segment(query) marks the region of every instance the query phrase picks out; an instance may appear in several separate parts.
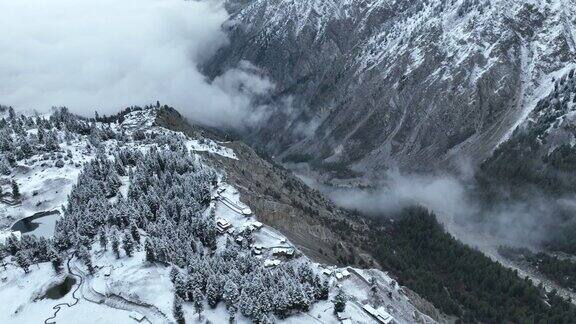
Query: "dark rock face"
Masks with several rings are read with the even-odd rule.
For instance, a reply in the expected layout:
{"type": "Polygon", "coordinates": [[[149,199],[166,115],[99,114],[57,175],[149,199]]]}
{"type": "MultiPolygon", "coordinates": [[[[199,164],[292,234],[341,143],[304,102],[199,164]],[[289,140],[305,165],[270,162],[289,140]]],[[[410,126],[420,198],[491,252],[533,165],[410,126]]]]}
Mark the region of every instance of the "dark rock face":
{"type": "Polygon", "coordinates": [[[263,69],[276,84],[274,98],[283,104],[270,119],[246,136],[286,160],[303,160],[338,177],[372,176],[393,165],[412,171],[453,168],[458,160],[464,158],[476,163],[485,159],[535,103],[540,88],[551,82],[552,74],[575,60],[574,33],[576,4],[574,0],[556,0],[534,5],[531,1],[489,0],[463,1],[383,0],[257,0],[251,1],[229,0],[228,7],[232,15],[227,26],[231,42],[204,67],[207,75],[216,76],[245,59],[263,69]]]}

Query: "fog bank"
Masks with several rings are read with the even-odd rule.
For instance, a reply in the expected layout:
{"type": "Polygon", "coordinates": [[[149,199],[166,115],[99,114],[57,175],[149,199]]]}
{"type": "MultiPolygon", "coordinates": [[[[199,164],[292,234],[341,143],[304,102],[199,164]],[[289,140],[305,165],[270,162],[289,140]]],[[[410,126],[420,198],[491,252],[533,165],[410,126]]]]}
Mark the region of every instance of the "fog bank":
{"type": "Polygon", "coordinates": [[[515,246],[526,246],[536,250],[541,249],[542,243],[551,238],[563,222],[555,215],[559,207],[576,210],[574,199],[549,200],[543,197],[535,197],[530,201],[507,203],[483,204],[479,199],[478,194],[471,179],[464,180],[450,175],[426,175],[404,174],[397,171],[389,171],[382,182],[372,188],[365,189],[334,187],[319,184],[312,179],[300,176],[307,184],[316,188],[328,195],[336,204],[349,209],[357,210],[370,216],[394,218],[403,208],[413,205],[420,205],[433,211],[449,232],[462,241],[484,251],[492,251],[500,245],[515,246]]]}
{"type": "Polygon", "coordinates": [[[220,1],[146,0],[50,0],[19,0],[15,1],[0,1],[0,30],[0,103],[22,110],[48,111],[52,106],[68,106],[72,112],[92,117],[96,109],[101,115],[114,113],[127,106],[149,104],[158,101],[175,107],[192,120],[211,126],[230,127],[241,127],[265,115],[265,107],[252,107],[251,96],[269,91],[273,86],[269,81],[257,75],[249,64],[243,64],[209,84],[197,67],[228,41],[220,26],[229,16],[220,1]]]}

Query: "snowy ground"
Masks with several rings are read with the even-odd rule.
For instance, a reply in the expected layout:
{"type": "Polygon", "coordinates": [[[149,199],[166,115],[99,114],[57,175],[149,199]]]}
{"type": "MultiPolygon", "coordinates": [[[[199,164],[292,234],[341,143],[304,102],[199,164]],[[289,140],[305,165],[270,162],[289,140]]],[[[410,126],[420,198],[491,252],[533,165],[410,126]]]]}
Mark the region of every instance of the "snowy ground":
{"type": "MultiPolygon", "coordinates": [[[[6,270],[0,271],[0,294],[2,302],[0,306],[0,323],[42,323],[54,314],[54,306],[61,303],[67,303],[71,304],[75,301],[71,292],[59,300],[46,299],[38,299],[48,287],[62,281],[65,275],[57,276],[48,262],[31,267],[30,274],[24,275],[20,268],[13,265],[8,265],[6,270]]],[[[79,318],[93,323],[122,323],[127,322],[129,312],[115,309],[80,299],[78,303],[71,308],[63,306],[57,315],[57,323],[78,323],[79,318]]]]}
{"type": "MultiPolygon", "coordinates": [[[[118,260],[111,251],[104,251],[94,244],[93,262],[97,269],[94,276],[88,276],[85,267],[75,259],[70,262],[73,275],[83,276],[82,287],[76,296],[80,296],[80,301],[72,307],[63,307],[56,316],[57,323],[76,323],[78,318],[83,318],[90,323],[126,323],[135,322],[129,315],[135,310],[149,318],[154,318],[151,322],[171,322],[174,289],[169,277],[169,267],[146,263],[143,250],[139,250],[130,258],[123,255],[118,260]],[[100,304],[89,301],[101,301],[107,299],[104,303],[100,304]],[[137,304],[146,306],[138,308],[137,304]]],[[[80,283],[79,280],[66,296],[59,300],[42,299],[36,300],[51,285],[61,282],[66,274],[56,276],[49,263],[32,266],[29,274],[24,275],[21,269],[13,265],[8,265],[7,270],[1,271],[0,300],[7,301],[0,304],[0,323],[16,322],[27,323],[40,323],[54,314],[53,306],[62,303],[73,303],[72,292],[80,283]]],[[[366,271],[350,269],[350,277],[339,280],[335,277],[336,273],[341,273],[344,269],[316,264],[317,273],[321,273],[325,269],[330,269],[331,299],[335,292],[337,286],[341,286],[350,297],[345,313],[354,323],[377,323],[361,307],[369,298],[369,278],[377,277],[382,293],[382,298],[387,306],[386,310],[394,316],[399,323],[409,323],[414,321],[412,315],[415,309],[400,291],[400,287],[391,285],[392,279],[382,272],[373,270],[366,271]],[[387,299],[387,291],[393,292],[392,299],[387,299]]],[[[283,247],[289,248],[293,246],[284,236],[272,228],[264,226],[255,232],[255,244],[262,246],[262,259],[277,259],[283,262],[301,262],[310,261],[304,256],[297,256],[293,259],[277,258],[271,254],[272,248],[283,247]]],[[[333,306],[330,301],[322,301],[313,305],[308,313],[295,315],[283,321],[287,323],[339,323],[338,319],[333,315],[333,306]]],[[[220,201],[214,200],[212,207],[216,209],[216,217],[228,220],[236,230],[253,225],[256,220],[254,216],[247,216],[240,214],[220,201]]],[[[207,304],[201,322],[223,323],[227,321],[228,315],[223,305],[211,310],[207,304]]],[[[222,194],[235,204],[242,205],[237,192],[231,185],[221,184],[226,189],[222,194]]],[[[184,305],[187,322],[198,322],[198,317],[190,305],[184,305]]],[[[248,323],[247,319],[238,314],[237,323],[248,323]]]]}
{"type": "MultiPolygon", "coordinates": [[[[61,211],[61,207],[66,205],[68,196],[82,169],[83,164],[93,159],[96,153],[90,146],[87,136],[81,136],[68,142],[64,141],[60,143],[60,153],[52,154],[37,154],[23,161],[19,161],[18,166],[10,177],[0,175],[0,183],[4,192],[8,192],[10,188],[9,181],[14,180],[18,183],[22,197],[21,203],[13,206],[0,202],[0,231],[7,232],[17,220],[34,215],[35,213],[56,210],[61,211]],[[61,157],[65,163],[62,168],[55,167],[55,163],[61,157]]],[[[121,125],[111,124],[112,130],[122,130],[128,135],[132,135],[137,130],[143,130],[159,134],[170,131],[160,127],[153,126],[155,115],[155,109],[136,111],[127,114],[121,125]]],[[[237,159],[232,150],[208,139],[186,139],[187,146],[191,152],[208,152],[233,159],[237,159]]],[[[37,219],[35,222],[45,224],[35,234],[50,235],[53,231],[53,227],[57,216],[43,219],[37,219]]],[[[150,148],[151,144],[134,144],[134,142],[127,142],[125,147],[136,147],[144,152],[150,148]]],[[[107,153],[119,145],[116,140],[110,140],[103,143],[107,153]]],[[[125,197],[127,191],[127,177],[122,177],[124,186],[120,190],[125,197]]],[[[59,138],[63,138],[64,134],[59,131],[59,138]]],[[[99,123],[100,127],[109,127],[103,125],[99,123]]]]}
{"type": "MultiPolygon", "coordinates": [[[[67,203],[67,198],[81,170],[82,164],[93,158],[94,154],[86,149],[87,140],[81,139],[67,144],[63,143],[60,148],[64,152],[70,150],[72,157],[66,157],[66,153],[59,153],[65,162],[62,168],[55,167],[55,163],[58,155],[42,154],[35,155],[23,162],[21,160],[10,180],[16,180],[22,196],[21,203],[13,206],[0,203],[0,229],[7,229],[16,221],[22,218],[27,217],[39,212],[58,210],[67,203]]],[[[4,185],[4,190],[8,191],[8,186],[4,185]]]]}
{"type": "MultiPolygon", "coordinates": [[[[5,269],[0,268],[0,323],[42,323],[53,316],[57,310],[52,307],[64,303],[53,320],[59,323],[78,323],[79,318],[85,323],[127,323],[136,322],[130,315],[141,314],[151,323],[173,322],[172,311],[174,288],[169,277],[169,267],[147,263],[141,246],[132,258],[122,255],[118,260],[111,251],[104,251],[94,244],[92,257],[96,272],[92,277],[76,258],[72,258],[63,274],[57,276],[49,263],[33,265],[28,274],[13,264],[8,264],[5,269]],[[57,300],[39,298],[50,287],[62,282],[67,275],[78,279],[76,283],[64,297],[57,300]]],[[[95,152],[87,148],[88,140],[81,137],[68,144],[62,144],[62,150],[71,152],[63,168],[54,167],[54,161],[35,156],[27,160],[15,173],[14,178],[21,185],[22,205],[8,206],[0,205],[0,227],[5,233],[15,221],[39,212],[59,209],[64,204],[81,170],[81,165],[94,157],[95,152]]],[[[336,278],[346,272],[333,266],[314,264],[315,271],[330,280],[330,299],[334,296],[338,287],[342,287],[350,298],[344,315],[354,323],[377,323],[361,306],[369,302],[370,286],[368,281],[372,276],[377,278],[384,310],[392,314],[398,323],[414,323],[415,308],[386,274],[376,270],[366,271],[347,269],[351,275],[346,278],[336,278]],[[331,271],[329,275],[322,272],[327,270],[331,271]]],[[[250,208],[240,201],[240,195],[234,187],[222,182],[213,194],[213,201],[206,214],[215,209],[215,219],[224,219],[229,222],[236,233],[247,227],[255,227],[253,249],[258,247],[263,262],[311,262],[301,253],[278,231],[257,222],[257,215],[252,215],[250,208]],[[273,250],[280,248],[294,251],[294,257],[274,255],[273,250]]],[[[309,312],[292,316],[281,322],[292,323],[339,323],[333,312],[333,304],[328,300],[313,304],[309,312]]],[[[158,133],[168,131],[154,126],[152,122],[153,115],[150,110],[129,113],[120,127],[129,135],[139,129],[153,130],[158,133]]],[[[189,303],[185,303],[184,310],[188,323],[200,322],[223,323],[228,322],[228,315],[222,303],[215,309],[210,309],[207,305],[200,321],[189,303]]],[[[208,152],[237,160],[233,151],[209,140],[198,139],[186,141],[190,151],[208,152]]],[[[52,233],[58,214],[38,221],[44,225],[36,230],[48,236],[52,233]]],[[[125,197],[129,186],[128,177],[121,177],[122,184],[120,191],[125,197]]],[[[228,235],[234,241],[234,234],[225,233],[219,239],[219,246],[223,245],[228,235]]],[[[133,146],[145,151],[150,145],[139,145],[129,142],[127,146],[133,146]]],[[[238,313],[236,321],[241,324],[249,321],[238,313]]],[[[105,142],[107,149],[118,144],[116,140],[105,142]]]]}
{"type": "Polygon", "coordinates": [[[200,140],[190,140],[187,142],[189,150],[199,152],[208,152],[220,155],[229,158],[233,159],[237,159],[236,155],[232,149],[222,146],[213,141],[206,139],[200,140]]]}

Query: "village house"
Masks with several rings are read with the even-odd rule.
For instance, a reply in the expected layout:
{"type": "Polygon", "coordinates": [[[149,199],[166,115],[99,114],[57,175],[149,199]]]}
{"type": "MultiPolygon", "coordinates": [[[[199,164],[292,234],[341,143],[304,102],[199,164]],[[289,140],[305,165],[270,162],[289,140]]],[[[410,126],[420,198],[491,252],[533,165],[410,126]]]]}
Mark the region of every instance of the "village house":
{"type": "Polygon", "coordinates": [[[395,323],[394,318],[380,306],[378,309],[376,309],[370,305],[367,304],[363,306],[364,311],[365,311],[380,323],[387,324],[395,323]]]}
{"type": "Polygon", "coordinates": [[[264,261],[264,266],[267,267],[274,267],[278,266],[281,262],[280,260],[272,260],[268,259],[264,261]]]}
{"type": "Polygon", "coordinates": [[[231,227],[231,225],[227,220],[223,219],[218,219],[216,222],[217,231],[221,234],[223,234],[227,232],[231,227]]]}
{"type": "Polygon", "coordinates": [[[283,256],[289,258],[293,257],[295,253],[295,250],[292,248],[273,248],[272,250],[272,254],[275,256],[283,256]]]}

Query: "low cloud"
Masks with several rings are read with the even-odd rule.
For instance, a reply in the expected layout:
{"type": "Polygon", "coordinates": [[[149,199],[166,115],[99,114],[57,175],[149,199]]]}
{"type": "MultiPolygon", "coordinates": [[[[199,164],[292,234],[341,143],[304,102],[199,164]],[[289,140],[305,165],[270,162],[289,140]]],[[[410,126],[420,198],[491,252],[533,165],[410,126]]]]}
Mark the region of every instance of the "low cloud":
{"type": "Polygon", "coordinates": [[[0,2],[0,11],[3,17],[0,21],[0,84],[0,103],[13,106],[22,110],[48,111],[52,106],[67,106],[74,112],[91,117],[96,109],[100,114],[110,114],[130,105],[143,105],[159,101],[177,108],[191,119],[212,126],[239,127],[265,116],[266,107],[252,106],[252,95],[261,95],[274,86],[246,62],[210,83],[196,68],[228,42],[221,26],[229,16],[220,1],[148,0],[19,0],[0,2]]]}
{"type": "Polygon", "coordinates": [[[428,175],[424,176],[410,175],[404,175],[397,171],[387,173],[387,180],[380,185],[377,189],[367,190],[345,189],[338,189],[331,191],[330,196],[342,206],[353,209],[357,209],[369,214],[376,215],[384,213],[393,214],[410,205],[419,204],[433,210],[449,214],[453,214],[468,205],[465,191],[462,185],[457,179],[447,176],[441,177],[428,175]]]}
{"type": "Polygon", "coordinates": [[[218,125],[222,120],[226,121],[230,121],[227,126],[233,126],[240,129],[246,127],[254,126],[271,115],[273,108],[265,104],[258,104],[255,99],[265,97],[275,88],[270,80],[264,76],[262,71],[248,62],[242,60],[237,68],[230,69],[221,75],[215,78],[212,83],[212,88],[215,91],[213,99],[209,95],[207,99],[212,100],[212,105],[216,105],[218,108],[213,110],[218,114],[211,114],[207,116],[200,116],[203,114],[197,114],[200,118],[209,117],[209,119],[200,121],[206,124],[218,125]]]}
{"type": "Polygon", "coordinates": [[[473,180],[459,178],[448,175],[426,175],[404,174],[397,171],[389,171],[382,183],[371,189],[345,188],[337,188],[320,185],[310,178],[300,177],[308,184],[318,189],[326,194],[339,205],[346,208],[353,209],[374,217],[393,217],[404,208],[413,205],[420,205],[433,211],[448,231],[463,242],[493,254],[499,245],[516,246],[526,246],[536,249],[541,249],[543,244],[548,241],[566,224],[576,221],[572,215],[576,207],[576,202],[573,198],[549,199],[543,195],[535,195],[530,201],[500,202],[492,204],[479,201],[473,180]]]}

